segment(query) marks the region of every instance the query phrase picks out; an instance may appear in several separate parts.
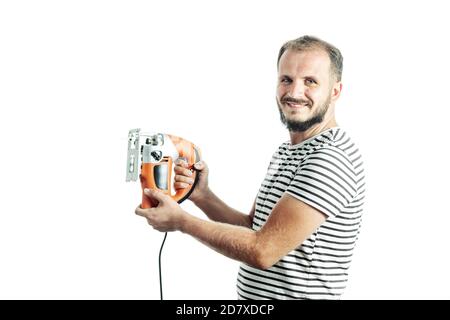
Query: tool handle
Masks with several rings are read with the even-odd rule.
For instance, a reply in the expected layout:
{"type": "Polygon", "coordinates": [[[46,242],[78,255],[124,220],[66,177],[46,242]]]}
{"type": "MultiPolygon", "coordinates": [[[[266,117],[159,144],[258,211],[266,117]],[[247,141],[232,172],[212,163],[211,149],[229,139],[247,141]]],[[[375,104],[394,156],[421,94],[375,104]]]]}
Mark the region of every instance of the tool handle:
{"type": "Polygon", "coordinates": [[[143,163],[142,165],[140,178],[142,190],[142,197],[141,208],[150,208],[158,205],[143,193],[144,188],[154,189],[153,190],[157,189],[167,194],[180,204],[189,197],[193,190],[198,180],[198,173],[194,168],[194,164],[200,160],[200,150],[191,143],[188,142],[175,136],[170,136],[176,146],[179,156],[186,159],[193,174],[194,183],[187,188],[177,190],[173,196],[172,193],[172,188],[173,160],[169,157],[165,157],[160,163],[143,163]]]}
{"type": "Polygon", "coordinates": [[[185,200],[188,199],[190,195],[193,191],[197,183],[199,178],[198,173],[194,168],[193,165],[191,166],[192,176],[190,176],[194,179],[194,183],[190,186],[186,188],[177,190],[175,195],[172,196],[173,199],[179,203],[181,203],[185,200]]]}
{"type": "Polygon", "coordinates": [[[173,142],[176,148],[180,158],[184,158],[187,162],[192,173],[193,173],[192,178],[194,179],[194,183],[188,187],[183,189],[178,189],[175,194],[171,197],[179,203],[181,203],[188,198],[194,189],[196,184],[198,180],[198,172],[194,168],[194,164],[199,161],[200,161],[201,155],[200,149],[192,143],[177,136],[169,135],[170,138],[173,142]]]}
{"type": "Polygon", "coordinates": [[[158,163],[146,163],[142,164],[140,179],[141,183],[142,191],[142,197],[141,208],[147,208],[156,207],[158,203],[156,203],[143,193],[145,188],[154,190],[158,189],[170,195],[170,187],[167,181],[171,181],[171,169],[172,161],[169,157],[162,162],[158,163]]]}

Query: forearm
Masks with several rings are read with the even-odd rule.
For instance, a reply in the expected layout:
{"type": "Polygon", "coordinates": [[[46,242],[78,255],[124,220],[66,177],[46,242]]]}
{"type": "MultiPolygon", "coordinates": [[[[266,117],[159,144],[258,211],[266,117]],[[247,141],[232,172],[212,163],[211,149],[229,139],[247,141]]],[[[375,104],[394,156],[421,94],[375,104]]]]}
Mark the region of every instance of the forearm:
{"type": "Polygon", "coordinates": [[[261,268],[261,264],[262,258],[259,250],[257,233],[249,228],[217,222],[203,220],[186,213],[183,217],[179,230],[182,232],[190,235],[216,251],[228,257],[245,263],[254,267],[261,268]]]}
{"type": "Polygon", "coordinates": [[[210,219],[217,222],[221,222],[238,226],[243,226],[249,228],[251,227],[251,219],[249,215],[238,211],[230,207],[213,193],[209,188],[208,191],[202,198],[195,201],[195,205],[201,209],[208,217],[210,219]]]}

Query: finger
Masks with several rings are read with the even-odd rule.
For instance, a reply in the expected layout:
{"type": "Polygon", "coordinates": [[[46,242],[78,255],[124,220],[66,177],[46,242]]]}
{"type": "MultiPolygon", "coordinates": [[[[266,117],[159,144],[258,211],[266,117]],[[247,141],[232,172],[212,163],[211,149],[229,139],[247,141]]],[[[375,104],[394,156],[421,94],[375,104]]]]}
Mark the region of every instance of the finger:
{"type": "Polygon", "coordinates": [[[175,162],[176,165],[181,166],[187,168],[188,166],[188,164],[186,160],[181,158],[178,158],[175,162]]]}
{"type": "Polygon", "coordinates": [[[148,211],[151,209],[145,209],[141,208],[140,204],[135,210],[135,214],[143,217],[148,217],[149,213],[148,211]]]}
{"type": "Polygon", "coordinates": [[[184,175],[175,175],[175,181],[179,182],[183,182],[189,184],[193,184],[194,182],[194,180],[192,178],[183,176],[184,175]]]}
{"type": "Polygon", "coordinates": [[[145,188],[144,190],[144,194],[151,198],[156,200],[160,203],[164,202],[166,199],[167,195],[162,192],[158,190],[145,188]]]}
{"type": "Polygon", "coordinates": [[[194,168],[198,170],[203,170],[206,166],[206,164],[202,161],[198,161],[198,162],[194,164],[194,168]]]}
{"type": "Polygon", "coordinates": [[[174,185],[175,189],[184,189],[190,187],[190,185],[186,183],[182,182],[175,182],[174,185]]]}
{"type": "Polygon", "coordinates": [[[193,175],[192,171],[186,168],[184,168],[179,166],[175,166],[174,169],[175,173],[181,175],[187,176],[188,177],[193,175]]]}

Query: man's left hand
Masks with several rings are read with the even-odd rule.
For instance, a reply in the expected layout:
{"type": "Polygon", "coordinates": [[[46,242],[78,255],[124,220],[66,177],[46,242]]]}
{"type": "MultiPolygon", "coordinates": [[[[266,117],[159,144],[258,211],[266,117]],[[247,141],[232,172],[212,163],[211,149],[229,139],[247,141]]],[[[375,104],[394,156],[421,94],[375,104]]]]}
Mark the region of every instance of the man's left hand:
{"type": "Polygon", "coordinates": [[[169,196],[158,190],[144,189],[144,194],[159,204],[156,207],[144,209],[138,206],[135,211],[136,214],[146,218],[149,224],[156,230],[164,232],[179,230],[185,213],[178,203],[169,196]]]}

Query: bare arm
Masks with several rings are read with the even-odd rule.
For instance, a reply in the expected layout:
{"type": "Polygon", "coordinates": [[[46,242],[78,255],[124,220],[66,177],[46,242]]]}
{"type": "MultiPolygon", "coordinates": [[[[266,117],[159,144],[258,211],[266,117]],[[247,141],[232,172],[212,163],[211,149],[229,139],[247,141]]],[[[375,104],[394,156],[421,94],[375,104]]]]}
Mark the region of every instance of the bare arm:
{"type": "MultiPolygon", "coordinates": [[[[264,269],[269,268],[283,257],[302,243],[325,221],[326,217],[323,213],[286,193],[278,201],[263,227],[257,231],[250,229],[252,219],[255,212],[255,202],[249,216],[229,207],[222,201],[207,187],[207,166],[196,164],[196,169],[200,170],[201,175],[197,186],[189,198],[203,210],[212,221],[208,221],[192,216],[182,209],[172,198],[157,190],[143,190],[150,197],[160,204],[155,208],[144,209],[137,207],[136,214],[146,217],[149,224],[159,231],[172,231],[179,230],[194,237],[223,255],[241,261],[257,268],[264,269]]],[[[176,188],[183,188],[193,183],[189,173],[181,165],[175,168],[178,174],[176,178],[176,188]]]]}
{"type": "MultiPolygon", "coordinates": [[[[249,214],[243,213],[230,207],[211,191],[208,185],[208,177],[209,171],[208,167],[204,161],[196,163],[195,167],[198,172],[198,180],[197,184],[189,198],[198,207],[213,221],[251,228],[255,207],[255,202],[249,214]]],[[[187,162],[178,160],[174,169],[176,174],[174,186],[176,189],[185,188],[193,184],[194,181],[187,162]]]]}
{"type": "Polygon", "coordinates": [[[244,227],[223,223],[203,220],[189,214],[180,207],[178,203],[169,196],[158,190],[145,189],[144,193],[158,203],[157,207],[145,209],[137,207],[135,213],[146,218],[149,224],[159,231],[172,231],[179,230],[194,237],[215,250],[228,257],[241,261],[257,268],[264,269],[268,268],[302,243],[325,221],[326,217],[319,211],[286,193],[280,198],[263,227],[258,232],[244,227]]]}
{"type": "Polygon", "coordinates": [[[241,261],[255,267],[262,269],[268,268],[307,239],[325,220],[326,216],[319,211],[285,193],[274,208],[265,225],[257,232],[247,228],[203,220],[185,213],[179,226],[179,230],[192,236],[225,256],[241,261]]]}
{"type": "Polygon", "coordinates": [[[204,198],[195,201],[196,206],[200,208],[211,220],[224,223],[251,228],[255,209],[255,201],[249,214],[242,213],[230,207],[213,193],[209,188],[206,194],[205,192],[204,198]]]}

